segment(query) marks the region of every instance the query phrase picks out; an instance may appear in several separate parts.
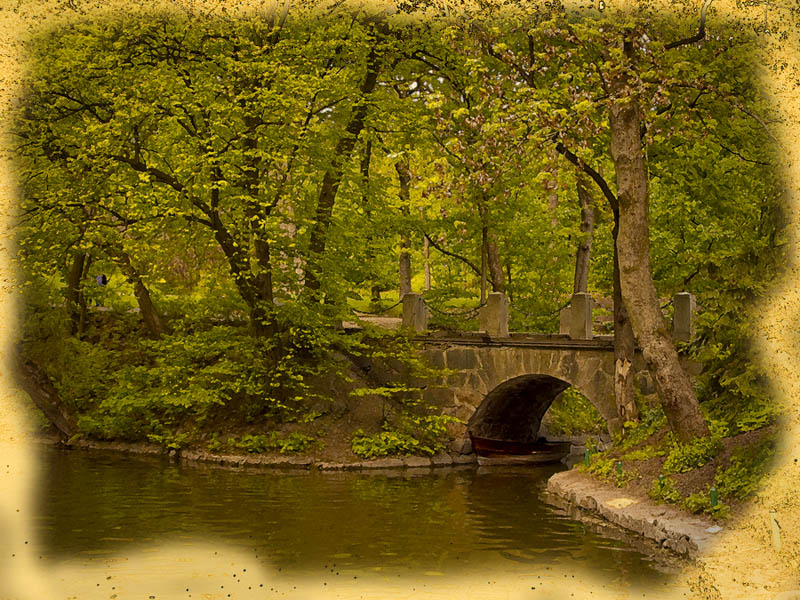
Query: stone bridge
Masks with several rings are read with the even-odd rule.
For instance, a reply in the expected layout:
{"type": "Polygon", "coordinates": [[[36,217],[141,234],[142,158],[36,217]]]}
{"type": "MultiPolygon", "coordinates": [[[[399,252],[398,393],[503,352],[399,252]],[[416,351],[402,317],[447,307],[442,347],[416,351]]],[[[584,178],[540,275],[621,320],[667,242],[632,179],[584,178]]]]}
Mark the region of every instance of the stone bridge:
{"type": "MultiPolygon", "coordinates": [[[[423,344],[423,354],[433,365],[450,370],[451,374],[425,390],[425,400],[468,424],[453,431],[457,439],[466,437],[467,426],[473,434],[504,439],[518,439],[520,428],[537,433],[542,418],[556,393],[572,385],[592,403],[607,422],[610,430],[615,430],[620,425],[615,401],[614,386],[615,370],[613,336],[602,336],[587,340],[574,340],[565,335],[512,334],[502,340],[478,333],[418,338],[423,344]]],[[[649,382],[641,356],[638,352],[632,368],[642,384],[647,386],[649,382]]]]}
{"type": "MultiPolygon", "coordinates": [[[[452,430],[457,441],[466,439],[468,431],[482,437],[526,441],[537,436],[542,418],[557,394],[572,386],[594,405],[607,423],[609,432],[618,431],[621,425],[615,401],[615,365],[613,336],[594,336],[592,329],[592,298],[587,294],[575,294],[569,307],[562,312],[560,334],[546,335],[508,332],[508,301],[504,294],[492,293],[480,315],[481,333],[422,334],[416,339],[422,343],[424,356],[433,364],[452,373],[425,389],[425,401],[466,423],[452,430]]],[[[677,340],[689,340],[693,333],[694,297],[683,292],[674,297],[673,337],[677,340]]],[[[426,332],[428,312],[420,295],[408,293],[403,299],[403,326],[421,333],[426,332]]],[[[652,392],[652,382],[638,350],[630,367],[636,384],[643,393],[652,392]]]]}

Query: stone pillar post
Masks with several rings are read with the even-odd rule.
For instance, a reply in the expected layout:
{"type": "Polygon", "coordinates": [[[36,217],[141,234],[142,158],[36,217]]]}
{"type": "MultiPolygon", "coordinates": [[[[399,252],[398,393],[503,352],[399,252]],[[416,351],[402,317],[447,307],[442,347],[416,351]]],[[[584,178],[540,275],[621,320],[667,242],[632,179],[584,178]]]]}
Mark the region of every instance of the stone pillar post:
{"type": "Polygon", "coordinates": [[[488,295],[486,306],[481,309],[479,318],[480,330],[492,337],[509,337],[509,332],[508,324],[509,316],[509,302],[507,296],[503,293],[497,292],[493,292],[488,295]]]}
{"type": "Polygon", "coordinates": [[[592,324],[592,306],[593,302],[591,296],[587,293],[577,293],[572,295],[569,317],[569,335],[571,339],[593,339],[592,324]]]}
{"type": "Polygon", "coordinates": [[[673,306],[674,310],[673,323],[673,338],[675,341],[686,342],[690,341],[694,334],[694,324],[693,319],[696,308],[696,304],[694,295],[686,292],[676,294],[673,298],[673,306]]]}
{"type": "Polygon", "coordinates": [[[427,329],[428,317],[428,311],[420,294],[412,293],[408,293],[403,296],[403,319],[402,324],[404,328],[409,328],[416,332],[422,332],[427,329]]]}
{"type": "Polygon", "coordinates": [[[559,315],[559,334],[569,334],[570,312],[570,305],[560,310],[559,315]]]}

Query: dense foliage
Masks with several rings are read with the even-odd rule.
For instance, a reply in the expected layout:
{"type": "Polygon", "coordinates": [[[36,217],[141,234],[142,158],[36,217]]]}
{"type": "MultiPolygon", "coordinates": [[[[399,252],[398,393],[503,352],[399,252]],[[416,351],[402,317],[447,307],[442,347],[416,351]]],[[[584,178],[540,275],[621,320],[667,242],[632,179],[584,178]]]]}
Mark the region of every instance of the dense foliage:
{"type": "MultiPolygon", "coordinates": [[[[320,19],[298,13],[279,24],[257,19],[201,19],[162,14],[146,20],[77,23],[34,40],[26,93],[15,123],[23,194],[19,225],[20,265],[27,288],[24,339],[26,355],[43,365],[86,435],[112,439],[149,439],[179,445],[197,428],[315,420],[330,397],[317,382],[347,379],[353,356],[395,357],[418,370],[411,346],[387,333],[344,334],[340,324],[367,300],[395,299],[402,286],[423,292],[442,326],[463,327],[489,290],[504,291],[511,297],[513,328],[556,331],[559,312],[571,295],[577,247],[582,239],[576,165],[589,165],[612,185],[606,82],[621,68],[614,40],[634,29],[645,68],[632,85],[648,107],[642,121],[650,193],[653,278],[660,297],[692,290],[701,308],[698,338],[685,350],[705,367],[698,380],[700,399],[709,418],[727,422],[730,432],[746,431],[774,421],[763,370],[748,352],[747,312],[777,271],[781,239],[777,211],[779,192],[762,115],[769,111],[748,75],[751,41],[721,27],[702,42],[665,52],[663,40],[679,35],[675,24],[569,19],[559,13],[426,22],[341,11],[320,19]],[[404,276],[402,260],[413,266],[404,276]]],[[[371,433],[358,432],[351,445],[360,456],[437,451],[446,428],[430,409],[407,400],[416,390],[372,387],[370,398],[388,397],[396,409],[371,433]]],[[[596,297],[612,296],[613,210],[597,188],[589,287],[596,297]]],[[[596,413],[577,399],[554,410],[560,431],[597,429],[596,413]]],[[[306,448],[271,437],[240,438],[245,450],[306,448]]]]}

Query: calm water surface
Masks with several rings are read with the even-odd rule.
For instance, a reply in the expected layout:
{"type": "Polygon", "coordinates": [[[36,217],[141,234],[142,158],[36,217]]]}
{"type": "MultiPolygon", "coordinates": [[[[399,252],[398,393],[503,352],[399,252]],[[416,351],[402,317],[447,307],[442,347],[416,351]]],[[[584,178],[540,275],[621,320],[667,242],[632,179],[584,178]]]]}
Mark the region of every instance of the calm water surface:
{"type": "Polygon", "coordinates": [[[284,573],[307,574],[334,569],[355,573],[379,570],[408,575],[432,571],[447,575],[498,570],[536,573],[553,566],[591,567],[609,580],[633,585],[667,583],[676,564],[663,554],[653,554],[645,543],[608,528],[590,526],[570,518],[564,510],[547,503],[543,494],[547,477],[559,468],[440,469],[419,474],[408,471],[384,473],[235,470],[175,463],[166,459],[49,448],[42,450],[43,462],[36,529],[45,559],[55,560],[79,556],[108,556],[165,542],[214,542],[241,548],[284,573]]]}

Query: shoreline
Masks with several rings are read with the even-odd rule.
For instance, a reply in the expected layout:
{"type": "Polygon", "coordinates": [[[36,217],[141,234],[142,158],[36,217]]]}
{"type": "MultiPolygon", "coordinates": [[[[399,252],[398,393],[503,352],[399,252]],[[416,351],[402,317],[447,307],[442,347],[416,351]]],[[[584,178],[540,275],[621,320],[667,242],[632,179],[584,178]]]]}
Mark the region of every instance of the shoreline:
{"type": "Polygon", "coordinates": [[[477,457],[474,453],[465,455],[453,452],[441,452],[431,457],[415,456],[389,457],[357,461],[346,463],[320,460],[316,458],[293,455],[259,454],[217,454],[198,449],[167,450],[162,446],[144,443],[89,440],[77,440],[67,445],[55,436],[35,436],[36,442],[48,445],[62,445],[67,448],[110,451],[131,454],[155,456],[165,456],[181,461],[216,464],[223,466],[254,466],[270,468],[313,469],[321,471],[352,470],[391,469],[405,468],[416,469],[477,465],[477,457]]]}
{"type": "Polygon", "coordinates": [[[718,538],[724,528],[716,525],[710,518],[688,513],[668,505],[656,503],[649,499],[603,483],[586,474],[573,469],[554,474],[548,480],[546,491],[555,497],[583,511],[652,541],[682,556],[693,559],[704,553],[718,538]]]}

